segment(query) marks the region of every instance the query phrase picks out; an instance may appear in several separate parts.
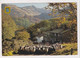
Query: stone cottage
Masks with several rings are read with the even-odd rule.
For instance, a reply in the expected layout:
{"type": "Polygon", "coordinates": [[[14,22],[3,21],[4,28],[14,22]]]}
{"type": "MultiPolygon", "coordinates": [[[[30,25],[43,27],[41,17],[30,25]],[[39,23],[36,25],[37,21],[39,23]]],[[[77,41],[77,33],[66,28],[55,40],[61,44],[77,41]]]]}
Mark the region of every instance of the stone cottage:
{"type": "Polygon", "coordinates": [[[60,29],[56,29],[54,30],[45,32],[42,34],[40,34],[42,35],[38,37],[37,35],[36,39],[38,40],[35,40],[39,43],[47,42],[52,43],[58,42],[62,43],[62,40],[63,34],[69,31],[68,29],[66,30],[60,29]]]}

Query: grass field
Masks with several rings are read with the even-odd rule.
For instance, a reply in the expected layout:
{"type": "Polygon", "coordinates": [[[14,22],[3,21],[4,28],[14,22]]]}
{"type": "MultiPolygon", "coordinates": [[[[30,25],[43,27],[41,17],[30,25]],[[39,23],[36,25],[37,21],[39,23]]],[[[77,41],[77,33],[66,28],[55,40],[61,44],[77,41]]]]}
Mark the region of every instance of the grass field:
{"type": "Polygon", "coordinates": [[[65,43],[61,45],[66,46],[64,48],[57,50],[53,53],[50,55],[71,55],[71,49],[72,47],[73,49],[73,54],[72,55],[77,55],[77,43],[65,43]]]}

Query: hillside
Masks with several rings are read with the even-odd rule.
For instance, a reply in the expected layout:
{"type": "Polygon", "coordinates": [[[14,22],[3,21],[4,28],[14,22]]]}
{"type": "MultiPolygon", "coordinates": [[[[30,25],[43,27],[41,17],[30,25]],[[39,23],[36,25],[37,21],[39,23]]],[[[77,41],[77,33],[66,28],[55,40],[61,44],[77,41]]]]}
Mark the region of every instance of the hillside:
{"type": "Polygon", "coordinates": [[[14,16],[12,17],[22,17],[26,15],[29,16],[34,16],[39,15],[43,13],[49,13],[50,11],[43,8],[36,8],[35,6],[31,6],[21,7],[14,6],[16,5],[3,4],[2,8],[4,9],[5,6],[7,6],[11,7],[11,13],[10,14],[14,16]]]}
{"type": "MultiPolygon", "coordinates": [[[[10,14],[12,18],[22,18],[29,19],[29,21],[35,23],[36,22],[40,22],[42,20],[54,18],[61,17],[59,12],[58,10],[56,14],[54,10],[53,12],[44,8],[38,8],[34,6],[31,6],[19,7],[15,5],[5,4],[2,5],[2,6],[3,10],[5,6],[7,6],[11,7],[11,13],[10,14]],[[54,15],[55,16],[51,16],[48,14],[53,13],[54,15]]],[[[65,15],[67,15],[66,13],[65,15]]]]}
{"type": "Polygon", "coordinates": [[[11,13],[9,14],[13,19],[16,23],[18,25],[25,27],[25,28],[28,27],[29,24],[26,23],[27,22],[27,21],[32,23],[39,22],[42,20],[46,19],[50,19],[51,17],[48,15],[50,11],[43,8],[37,8],[34,6],[30,6],[22,7],[18,7],[14,5],[7,4],[3,4],[2,7],[3,11],[6,6],[12,7],[11,8],[11,13]],[[26,26],[23,25],[27,24],[26,25],[26,26]],[[23,22],[24,22],[25,22],[24,24],[23,22]],[[21,22],[21,21],[22,21],[22,22],[21,22]]]}

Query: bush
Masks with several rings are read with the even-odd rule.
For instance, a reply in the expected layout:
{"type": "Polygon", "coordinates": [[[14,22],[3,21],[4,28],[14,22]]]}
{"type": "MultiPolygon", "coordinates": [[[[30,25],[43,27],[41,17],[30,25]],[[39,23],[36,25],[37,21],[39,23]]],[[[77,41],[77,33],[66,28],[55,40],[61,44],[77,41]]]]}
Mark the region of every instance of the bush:
{"type": "Polygon", "coordinates": [[[16,35],[16,39],[19,39],[26,40],[30,38],[30,34],[29,33],[25,31],[21,31],[20,33],[19,31],[16,35]]]}
{"type": "Polygon", "coordinates": [[[13,55],[13,51],[9,51],[8,53],[3,53],[3,56],[12,56],[13,55]]]}

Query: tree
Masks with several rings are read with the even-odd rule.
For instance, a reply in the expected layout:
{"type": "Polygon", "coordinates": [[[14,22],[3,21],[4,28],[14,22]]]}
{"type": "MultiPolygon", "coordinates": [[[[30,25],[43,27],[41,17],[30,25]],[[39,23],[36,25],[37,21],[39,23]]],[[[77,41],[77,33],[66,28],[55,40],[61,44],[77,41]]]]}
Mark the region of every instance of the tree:
{"type": "Polygon", "coordinates": [[[29,33],[25,31],[20,31],[22,32],[17,32],[16,35],[16,39],[24,40],[28,40],[30,38],[30,34],[29,33]]]}
{"type": "Polygon", "coordinates": [[[21,26],[25,28],[29,27],[30,23],[31,24],[29,20],[30,19],[22,18],[14,18],[14,20],[16,24],[16,25],[21,26]]]}
{"type": "Polygon", "coordinates": [[[9,14],[5,14],[3,10],[2,13],[2,35],[3,39],[13,39],[11,38],[15,36],[15,32],[17,29],[17,27],[14,21],[9,14]]]}
{"type": "Polygon", "coordinates": [[[59,11],[61,16],[62,14],[64,16],[65,13],[71,16],[73,18],[71,19],[76,19],[77,17],[77,7],[76,3],[49,3],[48,7],[45,8],[50,9],[53,11],[51,12],[57,11],[55,12],[59,11]]]}
{"type": "Polygon", "coordinates": [[[58,21],[58,26],[62,24],[64,24],[64,23],[68,21],[69,22],[70,25],[71,25],[72,29],[73,29],[78,25],[76,24],[77,22],[77,7],[76,3],[49,3],[49,5],[45,8],[50,9],[51,9],[53,14],[51,15],[54,15],[54,12],[58,12],[57,11],[61,14],[58,16],[62,16],[62,22],[61,19],[58,21]],[[69,21],[67,19],[67,17],[64,21],[65,15],[66,14],[69,16],[70,20],[69,21]],[[74,24],[76,26],[74,27],[72,27],[74,24]],[[71,22],[74,22],[75,20],[75,24],[71,22]]]}

